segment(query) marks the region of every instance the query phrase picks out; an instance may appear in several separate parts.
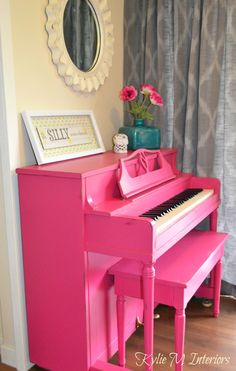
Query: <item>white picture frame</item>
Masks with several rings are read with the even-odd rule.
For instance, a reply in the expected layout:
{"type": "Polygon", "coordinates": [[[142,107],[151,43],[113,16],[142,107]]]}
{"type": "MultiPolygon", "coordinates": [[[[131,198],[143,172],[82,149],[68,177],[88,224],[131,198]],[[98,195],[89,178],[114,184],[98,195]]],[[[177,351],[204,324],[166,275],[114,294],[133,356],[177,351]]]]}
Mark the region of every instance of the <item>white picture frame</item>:
{"type": "Polygon", "coordinates": [[[37,112],[22,112],[23,119],[38,165],[42,164],[66,160],[78,157],[86,156],[105,152],[105,148],[94,116],[92,111],[86,110],[80,111],[53,111],[47,112],[43,111],[37,112]]]}

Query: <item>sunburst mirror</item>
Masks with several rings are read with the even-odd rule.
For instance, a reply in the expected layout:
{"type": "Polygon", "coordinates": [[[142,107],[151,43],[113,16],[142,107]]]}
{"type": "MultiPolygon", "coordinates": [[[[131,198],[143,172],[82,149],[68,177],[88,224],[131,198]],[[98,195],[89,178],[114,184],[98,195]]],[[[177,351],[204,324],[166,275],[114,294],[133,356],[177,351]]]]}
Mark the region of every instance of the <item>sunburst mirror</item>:
{"type": "Polygon", "coordinates": [[[111,20],[111,13],[107,4],[107,0],[50,0],[46,9],[47,18],[46,27],[48,34],[48,45],[51,51],[53,63],[56,65],[59,75],[64,79],[65,83],[76,91],[92,92],[100,87],[108,76],[112,64],[113,48],[114,41],[113,32],[113,26],[111,20]]]}

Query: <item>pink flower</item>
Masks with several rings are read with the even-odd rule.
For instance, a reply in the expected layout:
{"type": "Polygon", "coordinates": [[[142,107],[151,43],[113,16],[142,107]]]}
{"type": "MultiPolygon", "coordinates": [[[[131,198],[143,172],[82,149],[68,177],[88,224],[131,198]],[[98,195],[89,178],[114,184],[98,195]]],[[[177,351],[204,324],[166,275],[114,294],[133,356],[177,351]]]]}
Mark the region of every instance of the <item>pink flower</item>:
{"type": "Polygon", "coordinates": [[[163,106],[163,99],[159,94],[158,92],[154,91],[153,91],[150,96],[150,102],[154,105],[163,106]]]}
{"type": "Polygon", "coordinates": [[[156,92],[156,90],[153,85],[149,84],[142,84],[141,87],[141,93],[145,95],[149,95],[153,92],[156,92]]]}
{"type": "Polygon", "coordinates": [[[131,101],[135,99],[137,97],[138,93],[134,86],[130,85],[131,86],[125,86],[120,92],[119,96],[121,100],[126,101],[131,101]]]}
{"type": "Polygon", "coordinates": [[[119,93],[119,98],[123,101],[127,102],[128,108],[128,112],[136,119],[143,119],[151,122],[154,118],[153,112],[150,112],[153,106],[163,106],[163,100],[161,96],[153,85],[149,84],[141,84],[139,92],[133,85],[128,85],[124,86],[122,90],[119,93]]]}

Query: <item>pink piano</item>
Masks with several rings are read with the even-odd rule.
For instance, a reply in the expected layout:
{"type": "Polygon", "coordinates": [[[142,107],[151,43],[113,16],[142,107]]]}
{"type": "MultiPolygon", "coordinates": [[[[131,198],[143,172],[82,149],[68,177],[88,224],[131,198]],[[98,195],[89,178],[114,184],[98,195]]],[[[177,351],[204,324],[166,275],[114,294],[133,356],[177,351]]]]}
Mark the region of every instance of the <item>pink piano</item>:
{"type": "MultiPolygon", "coordinates": [[[[116,299],[111,277],[107,272],[112,265],[124,257],[140,261],[144,264],[143,274],[144,302],[152,311],[153,298],[150,294],[153,290],[155,272],[154,265],[156,260],[205,218],[210,214],[210,229],[216,230],[220,185],[218,180],[211,178],[201,178],[179,172],[176,168],[176,149],[163,149],[159,151],[140,150],[127,154],[116,154],[112,152],[56,163],[17,169],[18,176],[22,232],[24,271],[30,360],[43,368],[55,371],[120,370],[120,367],[110,364],[109,359],[117,350],[116,299]]],[[[135,329],[136,318],[143,316],[143,303],[138,299],[128,298],[126,309],[127,320],[125,330],[125,338],[129,337],[135,329]]],[[[152,334],[152,320],[145,319],[145,333],[152,334]]],[[[152,347],[152,340],[146,346],[145,353],[150,354],[152,347]]]]}

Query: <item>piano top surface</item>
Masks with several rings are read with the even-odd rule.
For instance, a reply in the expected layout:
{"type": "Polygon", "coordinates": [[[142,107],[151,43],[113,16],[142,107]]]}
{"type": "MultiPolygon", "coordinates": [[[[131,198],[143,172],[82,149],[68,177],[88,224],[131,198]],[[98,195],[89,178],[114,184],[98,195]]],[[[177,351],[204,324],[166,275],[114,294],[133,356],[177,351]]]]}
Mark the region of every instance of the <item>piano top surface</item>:
{"type": "MultiPolygon", "coordinates": [[[[116,170],[118,166],[119,159],[124,158],[128,156],[134,152],[129,150],[128,153],[122,154],[118,154],[111,151],[107,151],[107,152],[99,154],[77,158],[63,161],[40,165],[35,165],[19,168],[15,171],[19,174],[38,175],[57,176],[71,178],[79,178],[94,175],[103,171],[116,170]]],[[[176,149],[162,148],[161,151],[164,154],[172,153],[176,152],[176,149]]]]}

